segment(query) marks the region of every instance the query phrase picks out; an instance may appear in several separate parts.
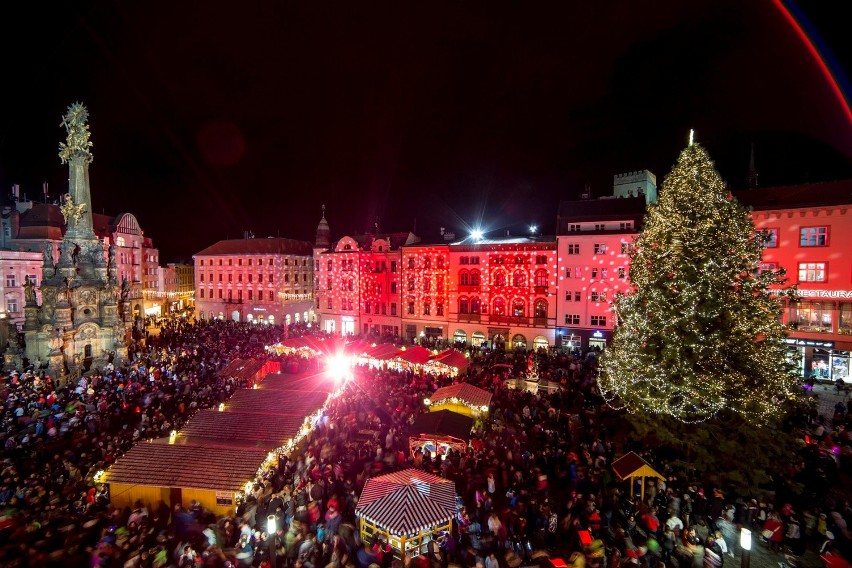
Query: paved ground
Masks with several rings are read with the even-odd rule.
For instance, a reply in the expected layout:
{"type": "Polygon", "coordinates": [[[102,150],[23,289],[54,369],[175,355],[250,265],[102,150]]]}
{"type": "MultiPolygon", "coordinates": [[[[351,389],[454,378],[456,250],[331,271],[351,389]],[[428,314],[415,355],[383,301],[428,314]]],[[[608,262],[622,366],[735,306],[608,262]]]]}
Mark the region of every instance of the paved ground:
{"type": "Polygon", "coordinates": [[[834,407],[838,402],[843,401],[847,408],[850,404],[850,395],[846,393],[838,393],[834,385],[821,385],[819,384],[814,386],[810,392],[810,396],[815,397],[818,401],[818,406],[820,414],[829,420],[831,420],[834,414],[834,407]]]}

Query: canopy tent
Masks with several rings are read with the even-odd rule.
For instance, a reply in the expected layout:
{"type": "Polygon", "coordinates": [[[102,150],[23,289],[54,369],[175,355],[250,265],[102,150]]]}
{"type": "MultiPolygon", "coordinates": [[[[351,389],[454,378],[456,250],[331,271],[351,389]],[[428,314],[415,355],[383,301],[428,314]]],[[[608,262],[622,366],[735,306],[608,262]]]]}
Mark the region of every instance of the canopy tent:
{"type": "Polygon", "coordinates": [[[399,359],[415,365],[422,365],[428,362],[432,355],[431,351],[421,346],[415,345],[416,346],[409,347],[397,354],[399,359]]]}
{"type": "Polygon", "coordinates": [[[433,412],[445,409],[470,416],[475,417],[488,412],[492,396],[490,392],[466,383],[459,383],[437,389],[429,400],[430,411],[433,412]]]}
{"type": "Polygon", "coordinates": [[[397,356],[399,352],[399,348],[392,344],[386,343],[377,345],[368,349],[365,354],[366,358],[380,360],[390,360],[397,356]]]}
{"type": "Polygon", "coordinates": [[[665,477],[653,469],[650,464],[634,452],[632,451],[615,460],[612,464],[612,468],[614,472],[622,482],[625,478],[630,480],[630,496],[633,497],[633,481],[636,477],[641,479],[641,500],[644,501],[645,481],[646,477],[654,477],[665,481],[665,477]]]}
{"type": "Polygon", "coordinates": [[[260,382],[268,373],[278,372],[280,366],[277,361],[270,361],[251,359],[243,359],[237,358],[230,362],[218,375],[228,378],[235,378],[239,380],[245,380],[250,386],[260,382]]]}
{"type": "Polygon", "coordinates": [[[360,496],[355,512],[359,522],[362,541],[368,542],[377,537],[385,538],[398,558],[413,557],[426,552],[427,543],[436,538],[438,533],[451,530],[452,520],[457,513],[455,485],[452,481],[415,469],[407,469],[368,479],[360,496]]]}
{"type": "Polygon", "coordinates": [[[470,439],[471,430],[474,424],[474,418],[448,410],[420,414],[409,429],[409,447],[412,454],[419,448],[426,447],[437,453],[444,453],[450,448],[463,452],[467,449],[470,439]]]}

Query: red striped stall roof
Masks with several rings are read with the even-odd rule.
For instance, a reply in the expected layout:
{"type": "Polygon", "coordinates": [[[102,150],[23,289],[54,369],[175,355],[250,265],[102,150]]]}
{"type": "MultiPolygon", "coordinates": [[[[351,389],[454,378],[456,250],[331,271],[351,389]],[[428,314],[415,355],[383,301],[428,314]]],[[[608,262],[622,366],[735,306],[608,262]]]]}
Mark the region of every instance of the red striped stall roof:
{"type": "Polygon", "coordinates": [[[435,391],[431,398],[432,404],[437,404],[452,398],[456,398],[472,406],[478,407],[490,405],[492,394],[487,391],[466,383],[460,383],[440,388],[435,391]]]}
{"type": "Polygon", "coordinates": [[[446,522],[456,515],[456,495],[454,482],[416,469],[406,469],[401,471],[368,479],[363,490],[356,509],[356,515],[366,519],[394,534],[404,534],[428,529],[439,523],[446,522]]]}

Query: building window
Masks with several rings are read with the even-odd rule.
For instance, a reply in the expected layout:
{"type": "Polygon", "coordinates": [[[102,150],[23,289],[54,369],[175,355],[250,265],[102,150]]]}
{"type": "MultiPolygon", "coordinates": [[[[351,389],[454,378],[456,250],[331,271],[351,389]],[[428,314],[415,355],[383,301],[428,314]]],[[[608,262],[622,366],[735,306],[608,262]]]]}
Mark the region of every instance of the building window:
{"type": "Polygon", "coordinates": [[[626,242],[621,242],[620,245],[620,254],[629,254],[630,246],[630,244],[626,242]]]}
{"type": "MultiPolygon", "coordinates": [[[[263,274],[258,274],[258,283],[262,283],[263,281],[263,274]]],[[[221,278],[220,279],[221,281],[221,278]]]]}
{"type": "Polygon", "coordinates": [[[848,302],[839,302],[839,318],[837,332],[838,334],[852,335],[852,303],[848,302]]]}
{"type": "Polygon", "coordinates": [[[392,281],[391,284],[391,293],[393,294],[397,294],[397,283],[396,281],[392,281]]]}
{"type": "Polygon", "coordinates": [[[382,304],[381,302],[381,313],[382,315],[386,315],[387,311],[387,304],[383,302],[382,304]]]}
{"type": "Polygon", "coordinates": [[[470,285],[473,286],[480,286],[480,274],[478,270],[473,270],[470,274],[470,285]]]}
{"type": "Polygon", "coordinates": [[[368,302],[365,302],[365,312],[366,314],[370,314],[371,310],[371,304],[368,300],[368,302]]]}
{"type": "Polygon", "coordinates": [[[505,260],[503,257],[493,257],[492,260],[492,264],[499,265],[500,265],[504,264],[505,260]]]}
{"type": "Polygon", "coordinates": [[[218,299],[222,299],[223,297],[223,293],[222,289],[218,289],[218,299]]]}
{"type": "Polygon", "coordinates": [[[596,279],[598,276],[598,268],[594,267],[591,270],[591,279],[596,279]]]}
{"type": "Polygon", "coordinates": [[[567,325],[580,325],[580,316],[577,314],[566,314],[564,317],[564,323],[567,325]]]}
{"type": "Polygon", "coordinates": [[[470,299],[470,314],[477,314],[481,313],[481,302],[478,296],[470,299]]]}
{"type": "Polygon", "coordinates": [[[38,279],[37,275],[33,274],[28,274],[30,275],[27,275],[32,286],[37,287],[38,287],[38,279]]]}
{"type": "Polygon", "coordinates": [[[443,303],[441,302],[437,302],[436,305],[436,316],[443,316],[444,314],[443,303]]]}
{"type": "Polygon", "coordinates": [[[493,303],[493,308],[492,313],[497,316],[501,316],[505,314],[505,301],[501,298],[496,298],[493,303]]]}
{"type": "Polygon", "coordinates": [[[413,301],[409,301],[408,304],[408,314],[412,315],[415,313],[414,308],[415,305],[413,301]]]}
{"type": "Polygon", "coordinates": [[[577,243],[570,243],[572,244],[568,244],[568,248],[567,253],[572,255],[576,255],[580,254],[580,245],[577,243]]]}
{"type": "Polygon", "coordinates": [[[601,231],[606,230],[606,225],[604,224],[595,224],[594,226],[594,230],[597,231],[601,231]]]}
{"type": "Polygon", "coordinates": [[[470,263],[476,265],[480,264],[480,258],[477,256],[475,256],[470,258],[470,263]]]}
{"type": "Polygon", "coordinates": [[[17,298],[7,298],[7,302],[6,306],[8,314],[9,313],[16,313],[18,310],[17,298]]]}
{"type": "Polygon", "coordinates": [[[534,283],[535,287],[547,287],[547,270],[536,270],[534,277],[534,283]]]}
{"type": "Polygon", "coordinates": [[[757,236],[760,240],[762,244],[763,248],[778,248],[778,228],[770,228],[756,231],[757,236]]]}
{"type": "Polygon", "coordinates": [[[804,227],[800,229],[800,246],[804,247],[827,246],[828,244],[828,226],[820,226],[818,227],[804,227]]]}
{"type": "Polygon", "coordinates": [[[253,290],[249,289],[248,292],[248,300],[251,301],[253,300],[253,290]]]}
{"type": "Polygon", "coordinates": [[[424,268],[427,269],[431,269],[431,258],[428,257],[424,259],[424,268]]]}
{"type": "Polygon", "coordinates": [[[581,225],[579,224],[569,224],[568,229],[569,232],[577,232],[581,231],[581,225]]]}
{"type": "Polygon", "coordinates": [[[572,267],[565,267],[565,278],[582,278],[582,268],[578,266],[572,267]]]}
{"type": "Polygon", "coordinates": [[[410,269],[414,269],[415,267],[415,261],[413,257],[410,257],[408,260],[408,268],[410,269]]]}
{"type": "Polygon", "coordinates": [[[624,267],[618,267],[617,272],[619,280],[620,279],[625,279],[626,277],[626,268],[624,267]]]}
{"type": "Polygon", "coordinates": [[[267,265],[272,266],[273,264],[273,260],[272,258],[268,258],[267,265]]]}
{"type": "Polygon", "coordinates": [[[460,266],[461,265],[466,265],[470,263],[470,261],[469,257],[465,256],[461,256],[459,259],[460,266]]]}
{"type": "Polygon", "coordinates": [[[603,292],[592,291],[591,294],[591,302],[607,302],[607,292],[603,291],[603,292]]]}
{"type": "Polygon", "coordinates": [[[768,272],[775,272],[778,268],[778,263],[760,263],[758,270],[759,273],[768,272]]]}
{"type": "Polygon", "coordinates": [[[431,308],[430,301],[426,300],[423,305],[423,315],[427,315],[425,316],[431,315],[431,308]]]}
{"type": "Polygon", "coordinates": [[[506,274],[501,271],[496,273],[495,272],[494,281],[494,285],[500,287],[506,286],[506,274]]]}
{"type": "Polygon", "coordinates": [[[397,305],[396,303],[392,303],[390,304],[390,308],[391,314],[389,315],[396,316],[397,314],[397,305]]]}
{"type": "Polygon", "coordinates": [[[544,299],[540,299],[535,301],[534,308],[534,318],[543,318],[547,317],[547,303],[544,299]]]}
{"type": "Polygon", "coordinates": [[[605,244],[601,244],[595,243],[594,246],[594,254],[605,254],[607,250],[607,245],[605,244]]]}
{"type": "Polygon", "coordinates": [[[522,270],[518,270],[513,273],[512,281],[514,287],[526,287],[526,275],[522,270]]]}
{"type": "Polygon", "coordinates": [[[832,302],[822,302],[803,301],[791,303],[792,312],[790,320],[798,330],[811,332],[832,333],[832,302]]]}
{"type": "Polygon", "coordinates": [[[333,308],[333,301],[331,297],[330,296],[327,300],[327,308],[328,310],[332,310],[333,308]]]}
{"type": "Polygon", "coordinates": [[[414,291],[415,289],[415,282],[414,278],[409,278],[408,281],[408,290],[410,291],[414,291]]]}
{"type": "Polygon", "coordinates": [[[619,224],[619,229],[622,230],[628,230],[632,229],[633,224],[631,223],[633,222],[623,222],[619,224]]]}
{"type": "Polygon", "coordinates": [[[284,275],[284,282],[287,283],[289,282],[289,275],[290,274],[286,273],[284,275]]]}
{"type": "Polygon", "coordinates": [[[200,298],[203,299],[205,298],[205,289],[201,288],[199,292],[200,292],[200,298]]]}
{"type": "Polygon", "coordinates": [[[7,288],[11,287],[15,287],[17,286],[16,279],[16,275],[12,274],[7,274],[6,279],[6,286],[7,288]]]}
{"type": "Polygon", "coordinates": [[[512,315],[515,317],[525,317],[525,304],[523,300],[517,299],[512,302],[512,315]]]}
{"type": "Polygon", "coordinates": [[[592,315],[590,318],[590,322],[592,326],[606,326],[606,316],[598,316],[592,315]]]}
{"type": "Polygon", "coordinates": [[[395,261],[391,261],[391,271],[392,273],[396,273],[397,271],[397,262],[395,261]]]}
{"type": "Polygon", "coordinates": [[[522,265],[524,264],[525,258],[519,256],[515,258],[514,264],[517,265],[522,265]]]}
{"type": "Polygon", "coordinates": [[[431,290],[431,280],[427,278],[425,278],[423,284],[423,289],[425,293],[429,293],[431,290]]]}
{"type": "Polygon", "coordinates": [[[798,267],[799,277],[799,282],[826,282],[826,263],[799,263],[798,267]]]}

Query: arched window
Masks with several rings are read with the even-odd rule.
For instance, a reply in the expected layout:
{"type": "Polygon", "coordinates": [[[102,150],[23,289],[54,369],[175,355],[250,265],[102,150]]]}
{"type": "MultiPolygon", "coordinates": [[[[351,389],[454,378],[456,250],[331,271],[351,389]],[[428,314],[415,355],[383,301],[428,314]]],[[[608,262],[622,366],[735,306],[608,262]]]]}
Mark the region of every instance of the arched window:
{"type": "Polygon", "coordinates": [[[506,275],[504,271],[500,271],[495,273],[494,278],[494,285],[500,287],[506,286],[506,275]]]}
{"type": "Polygon", "coordinates": [[[475,270],[471,272],[470,277],[470,285],[473,286],[480,286],[480,272],[477,270],[475,270]]]}
{"type": "Polygon", "coordinates": [[[469,312],[469,301],[467,297],[461,297],[459,300],[459,313],[462,314],[468,314],[469,312]]]}
{"type": "Polygon", "coordinates": [[[500,316],[501,315],[505,315],[505,311],[506,307],[505,304],[505,300],[501,298],[496,298],[493,302],[493,306],[492,315],[500,316]]]}
{"type": "Polygon", "coordinates": [[[537,287],[547,287],[547,277],[548,275],[546,270],[540,269],[535,272],[534,279],[534,285],[537,287]]]}
{"type": "Polygon", "coordinates": [[[518,270],[513,273],[512,280],[512,285],[515,287],[526,287],[526,275],[522,270],[518,270]]]}
{"type": "Polygon", "coordinates": [[[470,276],[468,272],[464,270],[459,272],[459,284],[462,286],[466,286],[470,284],[470,276]]]}
{"type": "Polygon", "coordinates": [[[535,300],[534,309],[534,317],[539,318],[543,318],[547,317],[547,301],[542,299],[535,300]]]}
{"type": "Polygon", "coordinates": [[[517,317],[525,317],[525,302],[521,299],[515,299],[512,303],[512,316],[517,317]]]}
{"type": "Polygon", "coordinates": [[[481,311],[481,300],[477,297],[473,297],[470,301],[470,313],[475,314],[479,314],[481,311]]]}

